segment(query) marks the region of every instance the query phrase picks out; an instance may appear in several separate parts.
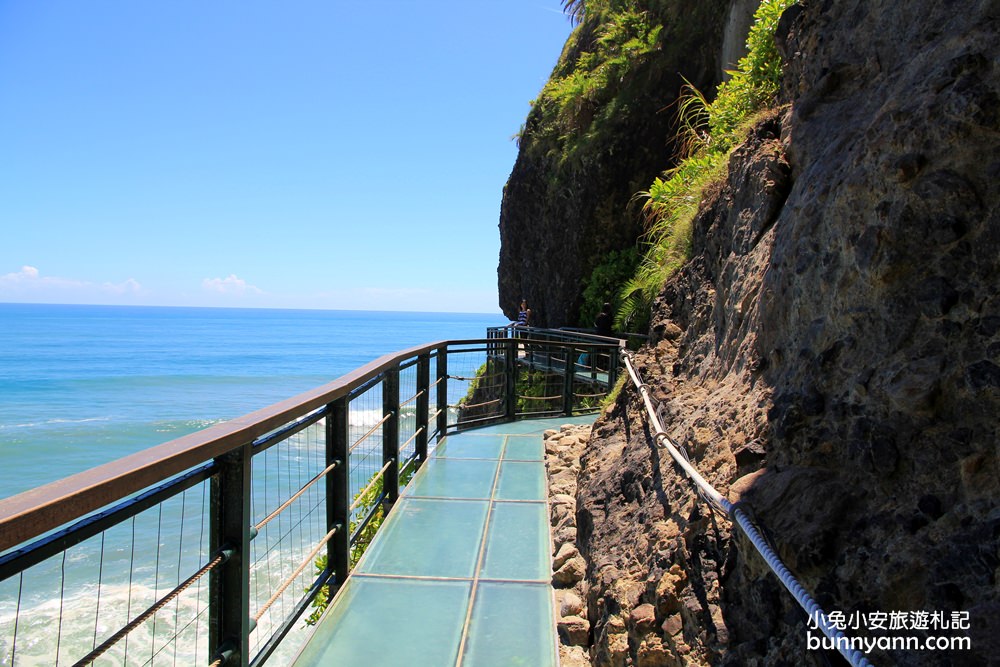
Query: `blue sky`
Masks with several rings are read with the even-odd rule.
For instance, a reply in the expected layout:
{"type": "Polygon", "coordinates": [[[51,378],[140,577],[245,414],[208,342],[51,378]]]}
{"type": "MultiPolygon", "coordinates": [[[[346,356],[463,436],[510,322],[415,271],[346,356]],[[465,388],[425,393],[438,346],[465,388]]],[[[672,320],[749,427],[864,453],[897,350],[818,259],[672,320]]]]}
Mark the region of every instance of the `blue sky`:
{"type": "Polygon", "coordinates": [[[503,186],[517,156],[513,139],[556,61],[571,27],[557,0],[389,0],[380,2],[241,0],[147,2],[3,0],[0,11],[0,302],[27,302],[497,312],[498,218],[503,186]]]}

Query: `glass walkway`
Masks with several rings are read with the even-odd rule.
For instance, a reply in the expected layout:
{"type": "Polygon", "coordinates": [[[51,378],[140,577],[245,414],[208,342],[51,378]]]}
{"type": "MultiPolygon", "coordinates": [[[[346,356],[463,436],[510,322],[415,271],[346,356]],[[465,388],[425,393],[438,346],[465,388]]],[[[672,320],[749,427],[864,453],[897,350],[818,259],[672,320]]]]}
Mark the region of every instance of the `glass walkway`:
{"type": "Polygon", "coordinates": [[[366,667],[511,666],[554,667],[558,664],[551,573],[551,547],[542,433],[566,423],[592,423],[594,415],[579,417],[521,421],[451,435],[442,441],[407,487],[374,540],[295,661],[294,665],[358,665],[366,667]]]}

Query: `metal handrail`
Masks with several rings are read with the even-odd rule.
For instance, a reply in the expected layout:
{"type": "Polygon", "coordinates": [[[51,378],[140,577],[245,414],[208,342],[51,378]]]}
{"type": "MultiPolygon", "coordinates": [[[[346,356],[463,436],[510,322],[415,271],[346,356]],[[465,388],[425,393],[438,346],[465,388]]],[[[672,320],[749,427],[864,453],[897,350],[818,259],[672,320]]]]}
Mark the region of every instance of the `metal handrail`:
{"type": "Polygon", "coordinates": [[[327,384],[248,414],[31,490],[0,500],[0,553],[36,536],[70,522],[126,496],[162,482],[175,475],[227,453],[304,415],[346,396],[354,387],[374,378],[400,361],[447,346],[450,342],[440,341],[381,357],[327,384]]]}
{"type": "MultiPolygon", "coordinates": [[[[391,504],[399,494],[399,471],[426,460],[429,439],[475,423],[513,419],[538,413],[517,410],[518,345],[539,343],[560,350],[560,355],[606,352],[615,360],[622,341],[534,328],[531,338],[500,338],[488,331],[488,338],[440,341],[385,355],[329,383],[254,412],[0,501],[0,582],[180,494],[198,484],[211,484],[211,544],[234,556],[213,565],[209,586],[210,661],[222,656],[238,656],[240,665],[261,664],[325,585],[340,586],[347,576],[349,550],[377,508],[355,517],[359,502],[351,503],[353,433],[350,422],[350,403],[381,387],[381,419],[361,440],[382,428],[381,467],[358,494],[365,497],[381,480],[383,487],[375,504],[391,504]],[[250,586],[250,543],[268,523],[317,486],[320,480],[326,485],[326,535],[309,556],[252,619],[241,608],[239,588],[250,586]],[[319,471],[255,526],[249,517],[252,460],[272,447],[311,427],[325,429],[325,460],[319,471]],[[482,355],[495,371],[464,380],[468,387],[487,377],[503,395],[486,403],[497,410],[450,423],[448,384],[459,376],[448,375],[449,356],[482,355]],[[328,564],[251,662],[246,638],[259,618],[327,545],[328,564]],[[401,372],[416,373],[415,394],[401,403],[399,393],[401,372]],[[416,409],[407,419],[407,434],[400,434],[401,406],[416,402],[416,409]],[[431,377],[432,361],[437,372],[431,377]]],[[[564,413],[574,411],[573,381],[582,381],[575,362],[564,367],[564,413]]],[[[101,646],[109,646],[143,621],[134,618],[101,646]]],[[[180,587],[148,608],[151,614],[184,591],[180,587]]],[[[372,445],[360,459],[372,458],[377,445],[372,445]]],[[[610,389],[615,369],[611,364],[606,387],[610,389]]]]}

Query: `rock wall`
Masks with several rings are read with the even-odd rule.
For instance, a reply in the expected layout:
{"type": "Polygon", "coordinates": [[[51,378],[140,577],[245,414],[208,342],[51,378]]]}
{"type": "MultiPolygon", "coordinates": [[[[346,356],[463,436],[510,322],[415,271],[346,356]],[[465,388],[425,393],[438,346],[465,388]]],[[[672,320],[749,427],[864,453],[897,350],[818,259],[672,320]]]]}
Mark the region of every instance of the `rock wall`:
{"type": "MultiPolygon", "coordinates": [[[[728,655],[735,640],[728,623],[731,612],[723,593],[733,547],[728,521],[713,515],[676,471],[667,454],[654,446],[639,398],[627,387],[613,408],[596,423],[588,451],[581,460],[577,519],[581,551],[588,562],[589,607],[595,665],[653,665],[716,664],[728,655]]],[[[776,115],[757,127],[750,140],[733,154],[728,182],[714,191],[697,220],[695,244],[701,252],[667,285],[654,317],[652,342],[633,357],[653,396],[661,405],[670,438],[683,444],[705,478],[725,491],[734,479],[761,467],[770,437],[767,413],[771,391],[763,377],[757,346],[760,326],[759,293],[775,237],[775,220],[792,184],[780,141],[780,120],[776,115]]]]}
{"type": "Polygon", "coordinates": [[[587,583],[585,579],[587,565],[577,546],[576,499],[581,456],[589,441],[591,429],[589,425],[562,425],[559,430],[552,429],[545,432],[544,443],[549,495],[550,520],[553,538],[552,577],[556,606],[559,641],[559,663],[561,667],[589,667],[590,624],[586,617],[587,583]]]}
{"type": "Polygon", "coordinates": [[[757,9],[761,4],[759,0],[732,0],[728,10],[721,48],[720,60],[723,81],[729,78],[727,71],[736,69],[739,60],[747,55],[746,41],[748,33],[754,22],[753,18],[757,9]]]}
{"type": "MultiPolygon", "coordinates": [[[[847,0],[801,3],[787,11],[778,34],[786,64],[785,108],[760,122],[732,157],[727,181],[709,195],[696,222],[695,258],[666,285],[654,311],[651,342],[635,358],[663,411],[672,438],[684,445],[703,475],[733,499],[746,499],[787,563],[828,610],[859,613],[909,611],[968,613],[972,628],[960,631],[907,630],[909,636],[954,635],[970,637],[971,648],[953,651],[877,650],[868,657],[880,665],[992,664],[1000,653],[1000,436],[1000,191],[1000,48],[997,0],[964,3],[918,0],[908,3],[847,0]]],[[[839,657],[807,648],[805,616],[729,522],[708,512],[663,452],[654,447],[634,391],[625,390],[613,408],[597,422],[579,474],[576,522],[581,553],[588,565],[586,581],[592,660],[598,665],[772,664],[837,664],[839,657]]]]}
{"type": "MultiPolygon", "coordinates": [[[[571,157],[566,143],[553,143],[539,127],[545,121],[537,107],[530,112],[520,139],[518,156],[503,193],[499,225],[501,244],[498,268],[499,305],[506,316],[515,320],[521,298],[528,300],[538,326],[577,326],[584,281],[608,252],[633,247],[643,230],[635,206],[629,206],[634,194],[649,187],[655,177],[672,165],[676,150],[673,138],[676,133],[675,105],[685,78],[702,90],[711,91],[719,80],[722,36],[729,0],[703,0],[695,4],[680,0],[646,1],[637,2],[663,27],[663,50],[636,66],[611,102],[616,108],[610,123],[581,127],[577,132],[587,140],[574,145],[571,157]]],[[[563,55],[564,62],[575,57],[574,51],[563,55]]]]}

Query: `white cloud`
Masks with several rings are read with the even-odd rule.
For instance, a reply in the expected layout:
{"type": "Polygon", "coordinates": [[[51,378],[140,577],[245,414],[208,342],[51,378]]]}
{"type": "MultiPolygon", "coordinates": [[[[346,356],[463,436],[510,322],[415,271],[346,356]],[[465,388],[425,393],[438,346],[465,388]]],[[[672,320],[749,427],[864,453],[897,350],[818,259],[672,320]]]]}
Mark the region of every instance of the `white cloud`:
{"type": "Polygon", "coordinates": [[[140,283],[133,278],[129,278],[123,282],[118,284],[107,282],[99,285],[92,282],[46,275],[42,274],[37,267],[25,265],[19,271],[0,275],[0,297],[8,298],[37,300],[41,302],[63,302],[74,303],[103,302],[109,294],[117,296],[142,294],[144,291],[140,283]]]}
{"type": "Polygon", "coordinates": [[[30,266],[23,266],[19,272],[6,274],[0,277],[0,283],[5,284],[20,284],[29,281],[37,280],[39,277],[39,272],[37,268],[30,266]]]}
{"type": "Polygon", "coordinates": [[[221,294],[234,295],[257,294],[264,294],[263,291],[255,286],[248,284],[244,279],[238,278],[235,274],[231,274],[225,278],[207,278],[202,281],[202,288],[207,291],[221,294]]]}
{"type": "Polygon", "coordinates": [[[102,289],[106,292],[113,294],[137,294],[142,293],[142,285],[132,278],[130,278],[120,284],[107,283],[107,282],[102,285],[102,289]]]}

